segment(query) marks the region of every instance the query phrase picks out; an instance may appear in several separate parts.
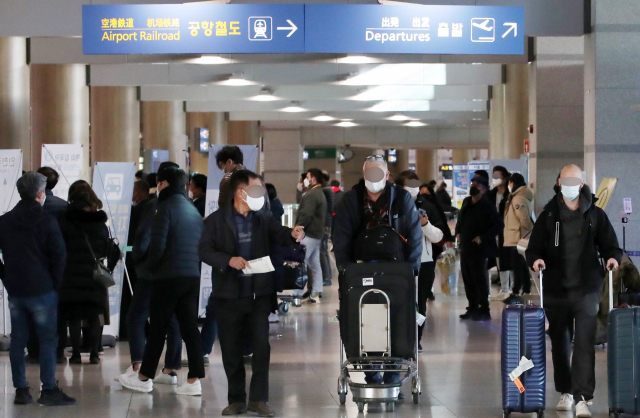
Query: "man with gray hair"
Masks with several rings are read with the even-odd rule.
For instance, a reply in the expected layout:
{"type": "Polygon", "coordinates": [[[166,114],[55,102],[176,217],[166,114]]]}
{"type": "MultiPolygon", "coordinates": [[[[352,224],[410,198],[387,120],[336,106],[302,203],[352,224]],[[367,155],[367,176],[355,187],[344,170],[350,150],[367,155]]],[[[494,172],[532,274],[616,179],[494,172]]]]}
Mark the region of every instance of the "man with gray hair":
{"type": "Polygon", "coordinates": [[[17,187],[21,200],[13,210],[0,217],[0,249],[3,255],[4,265],[0,270],[3,282],[8,294],[12,330],[11,337],[10,358],[13,382],[16,392],[14,403],[19,405],[34,402],[25,375],[25,359],[24,352],[29,334],[29,322],[35,324],[36,332],[40,342],[40,376],[42,383],[41,395],[38,401],[41,405],[74,405],[76,400],[64,394],[58,387],[55,376],[57,342],[58,294],[66,263],[66,252],[64,240],[56,219],[42,208],[46,198],[47,177],[39,173],[27,172],[17,182],[17,187]]]}

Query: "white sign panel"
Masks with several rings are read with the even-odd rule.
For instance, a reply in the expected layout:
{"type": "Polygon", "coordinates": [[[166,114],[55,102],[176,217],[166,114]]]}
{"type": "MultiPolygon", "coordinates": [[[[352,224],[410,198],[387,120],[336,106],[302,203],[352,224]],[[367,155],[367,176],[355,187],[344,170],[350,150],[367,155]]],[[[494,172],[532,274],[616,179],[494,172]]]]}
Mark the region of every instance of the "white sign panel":
{"type": "Polygon", "coordinates": [[[16,186],[16,182],[22,175],[22,150],[6,150],[0,150],[0,216],[13,209],[20,199],[16,186]]]}
{"type": "Polygon", "coordinates": [[[631,214],[632,212],[632,203],[631,198],[624,198],[623,200],[624,210],[626,214],[631,214]]]}
{"type": "Polygon", "coordinates": [[[68,200],[68,192],[70,185],[84,177],[84,151],[82,145],[68,144],[43,144],[41,158],[41,167],[51,167],[59,173],[59,180],[57,185],[53,190],[54,195],[66,201],[68,200]]]}

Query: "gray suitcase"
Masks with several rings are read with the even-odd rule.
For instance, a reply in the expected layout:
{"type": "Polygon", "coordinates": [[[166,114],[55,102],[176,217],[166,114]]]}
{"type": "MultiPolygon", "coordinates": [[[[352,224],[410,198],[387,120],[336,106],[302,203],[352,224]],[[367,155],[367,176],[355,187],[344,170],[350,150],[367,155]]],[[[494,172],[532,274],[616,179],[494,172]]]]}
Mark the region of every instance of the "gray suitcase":
{"type": "MultiPolygon", "coordinates": [[[[609,401],[609,412],[616,418],[622,413],[632,415],[640,415],[640,307],[620,308],[610,309],[608,331],[608,379],[609,401]]],[[[612,294],[612,272],[609,276],[610,296],[610,307],[613,307],[612,294]]]]}

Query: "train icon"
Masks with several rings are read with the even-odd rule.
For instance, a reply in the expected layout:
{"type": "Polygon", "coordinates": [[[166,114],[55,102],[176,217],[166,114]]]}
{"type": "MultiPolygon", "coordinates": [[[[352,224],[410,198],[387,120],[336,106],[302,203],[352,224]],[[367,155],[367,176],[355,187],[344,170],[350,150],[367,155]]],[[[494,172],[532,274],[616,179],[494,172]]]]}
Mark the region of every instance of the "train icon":
{"type": "Polygon", "coordinates": [[[249,41],[271,41],[273,37],[272,17],[263,16],[261,17],[258,16],[254,17],[249,17],[249,41]]]}

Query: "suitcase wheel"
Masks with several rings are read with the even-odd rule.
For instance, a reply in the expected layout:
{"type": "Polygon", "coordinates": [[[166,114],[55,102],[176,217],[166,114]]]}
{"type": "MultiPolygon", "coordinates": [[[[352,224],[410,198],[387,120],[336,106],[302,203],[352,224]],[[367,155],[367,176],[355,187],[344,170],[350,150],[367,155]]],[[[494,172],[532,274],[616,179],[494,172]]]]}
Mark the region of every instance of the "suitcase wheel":
{"type": "Polygon", "coordinates": [[[346,401],[346,393],[340,393],[339,395],[340,405],[345,405],[346,401]]]}
{"type": "Polygon", "coordinates": [[[364,408],[365,404],[364,402],[357,402],[357,407],[359,412],[364,412],[364,408]]]}
{"type": "Polygon", "coordinates": [[[279,307],[278,305],[278,310],[281,314],[285,314],[289,311],[290,305],[290,303],[286,302],[280,302],[279,307]]]}
{"type": "Polygon", "coordinates": [[[619,418],[620,416],[620,411],[616,410],[617,409],[610,408],[609,411],[609,416],[613,415],[614,418],[619,418]]]}
{"type": "Polygon", "coordinates": [[[543,418],[544,416],[544,412],[543,410],[539,410],[537,413],[537,418],[543,418]]]}
{"type": "Polygon", "coordinates": [[[387,402],[385,408],[386,412],[394,412],[395,410],[395,402],[387,402]]]}
{"type": "Polygon", "coordinates": [[[504,411],[503,409],[503,418],[510,418],[511,411],[510,413],[510,411],[505,409],[504,411]]]}
{"type": "Polygon", "coordinates": [[[418,403],[419,405],[419,393],[414,393],[412,394],[413,402],[413,403],[417,405],[418,403]]]}

